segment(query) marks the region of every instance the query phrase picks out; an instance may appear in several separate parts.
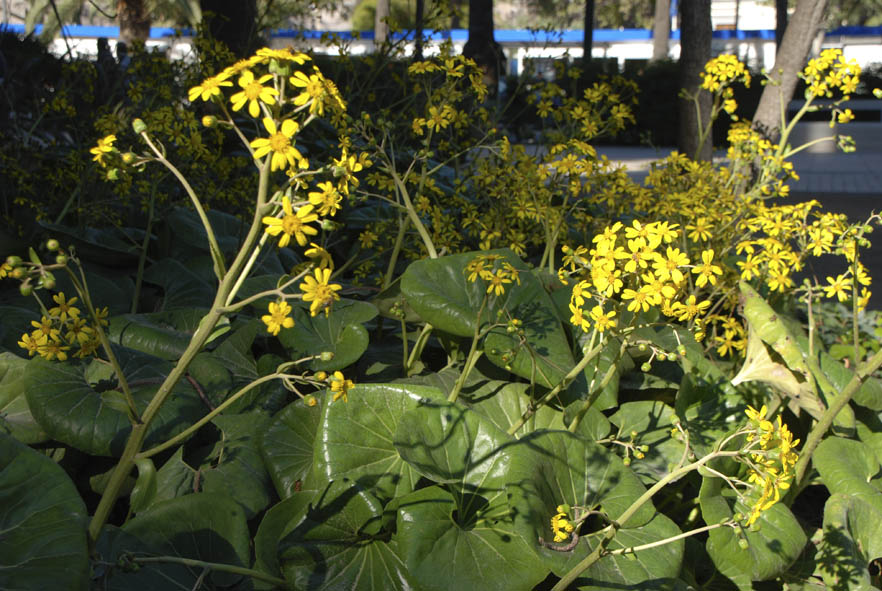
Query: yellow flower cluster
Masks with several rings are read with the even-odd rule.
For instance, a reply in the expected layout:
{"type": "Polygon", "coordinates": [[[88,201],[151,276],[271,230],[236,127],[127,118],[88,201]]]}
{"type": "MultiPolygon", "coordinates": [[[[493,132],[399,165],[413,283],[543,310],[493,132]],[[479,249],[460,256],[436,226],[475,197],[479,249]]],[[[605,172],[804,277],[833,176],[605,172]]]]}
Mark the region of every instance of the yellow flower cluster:
{"type": "Polygon", "coordinates": [[[109,154],[113,153],[115,149],[113,145],[117,138],[114,134],[111,134],[99,139],[96,146],[90,149],[90,153],[93,154],[93,161],[98,162],[102,167],[106,167],[108,163],[107,158],[109,154]]]}
{"type": "MultiPolygon", "coordinates": [[[[95,354],[101,343],[94,325],[87,319],[81,316],[81,310],[73,305],[78,301],[77,297],[67,299],[62,291],[52,297],[56,305],[48,310],[47,314],[43,315],[39,321],[32,321],[33,331],[22,335],[18,345],[27,351],[30,357],[36,354],[45,359],[64,361],[68,358],[71,348],[76,349],[72,356],[79,358],[84,358],[95,354]]],[[[108,309],[95,310],[101,325],[106,325],[108,309]]]]}
{"type": "Polygon", "coordinates": [[[450,45],[443,45],[439,58],[432,60],[416,61],[407,68],[410,75],[422,75],[436,73],[443,73],[446,78],[462,78],[467,75],[469,82],[479,101],[483,101],[489,92],[484,80],[483,73],[474,60],[460,55],[451,55],[451,49],[450,45]]]}
{"type": "Polygon", "coordinates": [[[751,79],[750,75],[746,67],[739,60],[735,55],[729,54],[721,54],[706,63],[701,87],[713,93],[727,86],[733,82],[741,80],[745,86],[749,87],[751,79]]]}
{"type": "Polygon", "coordinates": [[[766,418],[767,408],[764,404],[759,411],[749,406],[746,413],[749,418],[746,438],[747,442],[753,444],[755,450],[750,454],[748,482],[754,486],[747,495],[752,504],[752,512],[747,518],[746,525],[752,525],[761,514],[780,500],[781,491],[789,488],[798,456],[794,449],[800,440],[794,440],[792,434],[779,415],[775,423],[766,418]]]}
{"type": "Polygon", "coordinates": [[[818,58],[811,59],[801,74],[807,85],[806,95],[813,95],[819,97],[834,97],[834,90],[840,90],[846,100],[857,88],[861,69],[856,60],[846,60],[840,49],[824,49],[818,58]]]}
{"type": "Polygon", "coordinates": [[[554,535],[554,542],[563,542],[567,540],[574,531],[575,527],[569,520],[564,506],[558,506],[556,509],[557,513],[551,518],[551,528],[554,535]]]}
{"type": "Polygon", "coordinates": [[[519,271],[500,255],[495,254],[477,255],[469,262],[465,269],[467,280],[474,283],[480,278],[487,283],[486,293],[500,296],[505,293],[506,286],[514,282],[520,285],[519,271]]]}
{"type": "Polygon", "coordinates": [[[337,293],[342,287],[341,285],[329,283],[331,272],[331,268],[315,268],[312,276],[307,275],[299,287],[303,293],[302,300],[306,302],[310,302],[310,312],[311,316],[316,316],[320,311],[324,311],[326,318],[329,314],[331,305],[340,299],[337,293]]]}
{"type": "Polygon", "coordinates": [[[615,310],[605,311],[602,304],[617,297],[632,313],[646,312],[655,307],[667,316],[689,323],[699,322],[710,305],[709,301],[699,300],[693,292],[681,300],[677,299],[690,282],[690,276],[695,275],[695,285],[715,284],[722,271],[713,261],[714,250],[702,251],[702,265],[691,265],[688,255],[675,245],[682,235],[676,224],[661,222],[642,223],[635,219],[628,227],[616,221],[594,237],[592,249],[564,247],[564,266],[559,269],[558,276],[565,284],[569,276],[583,277],[573,286],[569,306],[572,316],[569,322],[587,332],[593,326],[600,332],[616,326],[615,310]],[[596,303],[586,315],[586,301],[596,303]]]}
{"type": "Polygon", "coordinates": [[[284,301],[278,302],[270,302],[268,306],[268,314],[261,317],[261,319],[267,326],[267,331],[274,336],[278,334],[282,328],[291,328],[295,325],[295,321],[289,316],[292,310],[291,306],[284,301]]]}

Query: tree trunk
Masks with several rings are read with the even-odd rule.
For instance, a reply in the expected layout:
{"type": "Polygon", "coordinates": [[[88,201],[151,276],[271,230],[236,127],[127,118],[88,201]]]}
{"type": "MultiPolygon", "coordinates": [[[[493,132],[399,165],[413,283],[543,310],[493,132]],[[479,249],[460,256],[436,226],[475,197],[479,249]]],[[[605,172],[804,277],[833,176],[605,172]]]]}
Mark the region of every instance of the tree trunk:
{"type": "Polygon", "coordinates": [[[386,21],[390,13],[390,4],[389,0],[376,0],[374,31],[374,43],[375,47],[378,47],[386,41],[388,34],[388,25],[386,21]]]}
{"type": "Polygon", "coordinates": [[[215,39],[223,42],[237,57],[244,57],[250,54],[255,47],[257,39],[256,23],[257,19],[257,11],[256,0],[201,0],[200,5],[203,17],[203,23],[211,36],[215,39]]]}
{"type": "Polygon", "coordinates": [[[788,22],[788,0],[775,0],[776,18],[775,36],[776,42],[776,48],[780,48],[788,22]]]}
{"type": "Polygon", "coordinates": [[[498,83],[504,67],[505,57],[499,44],[495,42],[494,35],[493,6],[493,0],[470,0],[468,17],[469,27],[468,39],[463,49],[463,55],[474,60],[484,73],[484,82],[488,88],[490,96],[495,96],[498,90],[498,83]]]}
{"type": "Polygon", "coordinates": [[[659,61],[667,58],[669,50],[669,41],[671,25],[670,10],[670,0],[656,0],[653,24],[653,51],[651,61],[659,61]]]}
{"type": "Polygon", "coordinates": [[[595,0],[585,0],[583,30],[583,73],[587,73],[592,56],[593,40],[593,34],[595,18],[595,0]]]}
{"type": "Polygon", "coordinates": [[[424,39],[423,35],[424,21],[424,10],[425,0],[416,0],[415,29],[415,59],[421,60],[423,56],[423,47],[424,39]]]}
{"type": "Polygon", "coordinates": [[[118,40],[129,46],[134,41],[144,41],[149,37],[150,31],[151,20],[144,2],[144,0],[117,0],[117,10],[119,26],[120,31],[118,40]]]}
{"type": "MultiPolygon", "coordinates": [[[[680,0],[680,10],[681,52],[679,64],[680,87],[691,95],[696,93],[701,85],[704,66],[711,56],[712,27],[711,22],[711,0],[680,0]]],[[[708,133],[703,143],[699,146],[699,122],[705,127],[710,125],[711,98],[708,93],[703,92],[699,94],[699,110],[692,100],[680,99],[678,103],[679,109],[678,151],[698,160],[712,160],[712,134],[708,133]]]]}
{"type": "Polygon", "coordinates": [[[777,142],[780,136],[783,109],[791,99],[798,80],[798,73],[804,66],[817,31],[822,19],[827,0],[798,0],[797,6],[788,24],[776,56],[775,66],[769,74],[769,83],[765,86],[751,126],[773,142],[777,142]]]}

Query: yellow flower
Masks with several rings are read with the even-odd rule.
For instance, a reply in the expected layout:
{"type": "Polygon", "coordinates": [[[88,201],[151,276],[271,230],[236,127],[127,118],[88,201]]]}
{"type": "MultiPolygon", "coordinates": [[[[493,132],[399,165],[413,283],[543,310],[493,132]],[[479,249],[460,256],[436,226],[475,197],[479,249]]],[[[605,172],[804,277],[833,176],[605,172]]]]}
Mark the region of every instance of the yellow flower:
{"type": "Polygon", "coordinates": [[[49,360],[57,359],[64,362],[67,358],[67,351],[71,348],[57,340],[48,340],[38,345],[37,350],[38,354],[43,358],[49,360]]]}
{"type": "Polygon", "coordinates": [[[310,242],[310,248],[305,251],[304,255],[313,260],[321,269],[328,268],[333,270],[334,264],[330,253],[322,247],[314,243],[310,242]]]}
{"type": "Polygon", "coordinates": [[[50,316],[59,318],[59,320],[63,323],[69,318],[74,319],[79,316],[80,310],[72,305],[79,299],[76,297],[66,300],[64,293],[61,292],[53,296],[53,300],[58,305],[50,309],[49,312],[50,316]]]}
{"type": "Polygon", "coordinates": [[[239,78],[238,83],[243,90],[231,96],[232,110],[236,111],[240,110],[247,102],[249,106],[249,115],[255,118],[259,116],[260,112],[259,102],[269,105],[277,103],[275,97],[279,94],[275,88],[262,86],[263,84],[272,79],[272,74],[267,74],[255,80],[254,74],[249,70],[245,70],[239,78]]]}
{"type": "Polygon", "coordinates": [[[227,87],[232,86],[232,82],[226,79],[230,74],[226,72],[222,72],[221,74],[204,80],[201,84],[191,88],[188,95],[188,100],[192,102],[199,98],[204,101],[208,101],[214,96],[221,96],[222,92],[220,87],[227,87]]]}
{"type": "Polygon", "coordinates": [[[309,112],[319,115],[322,115],[324,111],[324,104],[323,99],[325,92],[322,75],[316,70],[315,74],[308,76],[302,72],[298,71],[289,79],[292,85],[303,90],[299,95],[294,98],[293,103],[297,106],[302,106],[310,102],[309,112]]]}
{"type": "Polygon", "coordinates": [[[567,520],[567,516],[564,512],[559,512],[551,518],[551,528],[554,534],[554,541],[559,543],[567,540],[574,531],[575,529],[574,525],[567,520]]]}
{"type": "Polygon", "coordinates": [[[37,329],[32,332],[32,337],[39,342],[52,341],[60,341],[60,331],[54,324],[51,318],[43,316],[40,321],[31,321],[31,325],[37,329]]]}
{"type": "Polygon", "coordinates": [[[102,166],[106,166],[105,158],[107,154],[114,151],[113,143],[116,141],[116,137],[113,133],[103,138],[99,139],[97,145],[89,150],[92,155],[93,153],[93,161],[97,162],[102,166]]]}
{"type": "Polygon", "coordinates": [[[334,216],[337,210],[341,209],[340,202],[342,201],[342,197],[336,187],[330,182],[322,182],[317,185],[321,192],[310,192],[308,195],[309,202],[318,208],[318,214],[324,216],[334,216]]]}
{"type": "Polygon", "coordinates": [[[331,269],[327,268],[316,268],[312,277],[307,275],[299,287],[304,294],[302,298],[304,302],[311,302],[310,309],[311,316],[316,316],[319,311],[324,310],[326,316],[328,316],[331,304],[335,301],[339,300],[339,296],[336,292],[340,290],[342,286],[338,284],[329,284],[329,280],[331,273],[331,269]]]}
{"type": "Polygon", "coordinates": [[[841,302],[847,301],[852,291],[852,281],[850,277],[846,277],[844,274],[840,274],[834,279],[829,276],[826,279],[830,285],[824,286],[825,294],[826,298],[831,298],[836,297],[841,302]]]}
{"type": "Polygon", "coordinates": [[[702,252],[702,264],[693,268],[692,272],[698,275],[695,283],[697,287],[702,287],[708,283],[715,285],[717,280],[716,275],[722,275],[722,270],[719,266],[712,264],[714,252],[711,248],[702,252]]]}
{"type": "Polygon", "coordinates": [[[293,136],[299,132],[300,127],[298,123],[289,119],[282,121],[281,127],[277,128],[275,121],[269,117],[264,117],[263,123],[270,136],[269,138],[257,138],[250,143],[251,147],[255,149],[254,158],[261,158],[267,154],[272,152],[271,170],[284,169],[288,166],[294,167],[295,165],[302,169],[308,168],[308,162],[294,146],[292,140],[293,136]]]}
{"type": "Polygon", "coordinates": [[[345,379],[341,371],[335,371],[330,380],[331,391],[333,394],[333,402],[336,402],[341,396],[344,402],[348,402],[348,393],[355,385],[353,380],[345,379]]]}
{"type": "Polygon", "coordinates": [[[601,305],[595,305],[590,312],[590,318],[594,321],[596,329],[600,332],[604,332],[606,329],[615,327],[617,323],[615,319],[616,312],[613,309],[605,314],[601,305]]]}
{"type": "Polygon", "coordinates": [[[288,245],[292,235],[300,246],[305,246],[308,241],[306,235],[318,235],[318,230],[307,224],[317,220],[318,216],[313,212],[313,205],[305,205],[299,208],[295,214],[293,210],[289,196],[283,196],[283,218],[264,216],[262,222],[268,226],[264,229],[268,235],[275,236],[282,234],[279,243],[280,248],[288,245]]]}
{"type": "Polygon", "coordinates": [[[291,306],[284,301],[278,302],[270,302],[268,306],[269,314],[261,316],[261,320],[267,325],[267,331],[274,336],[278,334],[282,328],[292,328],[295,323],[293,319],[289,315],[292,310],[291,306]]]}
{"type": "Polygon", "coordinates": [[[19,346],[29,352],[28,353],[29,357],[33,356],[38,350],[38,348],[41,343],[30,334],[24,333],[18,343],[19,346]]]}

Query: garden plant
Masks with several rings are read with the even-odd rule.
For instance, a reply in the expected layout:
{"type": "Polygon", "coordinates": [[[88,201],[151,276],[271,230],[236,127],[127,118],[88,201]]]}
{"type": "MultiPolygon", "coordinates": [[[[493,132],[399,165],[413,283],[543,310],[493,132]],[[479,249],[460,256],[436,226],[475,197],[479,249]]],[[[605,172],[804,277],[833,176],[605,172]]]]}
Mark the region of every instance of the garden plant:
{"type": "Polygon", "coordinates": [[[97,139],[82,151],[108,200],[91,204],[82,188],[44,212],[30,243],[3,262],[4,299],[0,392],[0,587],[14,589],[821,589],[879,589],[882,510],[882,385],[874,375],[882,364],[877,315],[868,310],[871,279],[860,258],[878,216],[856,224],[811,202],[782,205],[793,171],[788,133],[817,98],[835,98],[830,119],[845,124],[853,115],[840,105],[857,87],[860,68],[829,49],[805,67],[806,105],[773,145],[737,118],[732,85],[757,83],[733,55],[708,62],[701,91],[714,96],[713,116],[732,117],[725,162],[700,162],[678,153],[656,163],[642,185],[597,153],[591,143],[632,123],[637,87],[616,76],[579,87],[577,71],[555,82],[529,81],[527,105],[542,123],[545,149],[529,151],[506,135],[480,69],[445,45],[429,59],[407,62],[387,52],[326,63],[295,50],[266,48],[188,81],[184,71],[170,74],[167,97],[131,71],[117,81],[126,98],[95,121],[97,139]],[[832,258],[841,268],[821,281],[803,271],[812,257],[832,258]]]}

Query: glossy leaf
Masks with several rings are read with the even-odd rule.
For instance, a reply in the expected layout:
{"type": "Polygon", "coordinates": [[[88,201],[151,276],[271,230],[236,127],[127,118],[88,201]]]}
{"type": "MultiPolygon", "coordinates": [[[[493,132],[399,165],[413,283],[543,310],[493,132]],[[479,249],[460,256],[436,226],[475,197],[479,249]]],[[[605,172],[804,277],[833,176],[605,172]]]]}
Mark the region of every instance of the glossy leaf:
{"type": "Polygon", "coordinates": [[[63,581],[64,588],[73,591],[83,591],[89,588],[89,556],[86,536],[87,518],[86,508],[73,483],[61,467],[46,456],[30,449],[7,435],[0,433],[0,537],[0,589],[55,589],[63,581]]]}
{"type": "MultiPolygon", "coordinates": [[[[481,380],[470,387],[465,387],[462,392],[463,398],[470,408],[488,418],[500,431],[507,432],[536,402],[529,394],[531,390],[529,384],[508,382],[493,380],[481,380]]],[[[544,405],[538,407],[522,428],[514,435],[519,436],[538,429],[564,429],[563,413],[548,406],[544,405]]]]}
{"type": "Polygon", "coordinates": [[[404,460],[408,457],[401,450],[398,439],[402,424],[412,409],[417,409],[424,400],[443,398],[441,392],[434,388],[425,386],[390,384],[359,384],[348,394],[348,402],[331,402],[331,396],[326,397],[315,450],[316,469],[329,480],[345,479],[358,484],[385,501],[412,491],[420,475],[404,460]]]}
{"type": "Polygon", "coordinates": [[[610,421],[618,427],[617,438],[621,441],[631,441],[631,434],[636,431],[637,435],[633,441],[636,446],[648,446],[648,450],[644,452],[645,457],[641,459],[632,457],[631,469],[640,476],[644,483],[648,486],[665,476],[683,457],[684,447],[682,442],[673,438],[671,431],[673,425],[672,419],[675,415],[674,409],[658,401],[636,401],[623,404],[615,414],[610,417],[610,421]]]}
{"type": "MultiPolygon", "coordinates": [[[[196,493],[156,504],[127,522],[121,529],[136,538],[154,552],[174,556],[247,567],[250,563],[250,537],[244,511],[238,503],[225,495],[210,493],[196,493]]],[[[227,586],[239,580],[242,576],[214,570],[208,577],[218,585],[227,586]]],[[[199,574],[198,570],[187,569],[185,579],[175,583],[191,588],[199,574]]],[[[144,565],[141,569],[150,569],[153,565],[144,565]]]]}
{"type": "Polygon", "coordinates": [[[334,303],[328,317],[321,313],[311,317],[307,304],[294,305],[293,316],[295,323],[294,328],[282,330],[279,335],[280,342],[292,353],[293,358],[304,357],[329,352],[334,354],[333,360],[325,361],[318,359],[309,362],[306,366],[315,371],[333,371],[342,369],[356,362],[367,349],[369,341],[367,330],[361,325],[377,316],[377,308],[369,303],[343,299],[334,303]]]}
{"type": "Polygon", "coordinates": [[[153,461],[149,458],[142,458],[134,460],[138,471],[138,477],[132,490],[130,497],[130,504],[132,512],[136,514],[150,505],[155,500],[157,489],[157,472],[153,461]]]}
{"type": "MultiPolygon", "coordinates": [[[[854,372],[842,363],[823,351],[820,356],[820,366],[833,385],[838,391],[842,391],[854,376],[854,372]]],[[[869,376],[855,393],[852,399],[855,403],[875,411],[882,411],[882,383],[874,377],[869,376]]]]}
{"type": "Polygon", "coordinates": [[[401,289],[408,302],[423,320],[441,330],[460,337],[472,337],[479,322],[478,315],[486,295],[487,302],[480,319],[480,326],[497,321],[497,312],[503,310],[522,321],[526,346],[519,346],[518,337],[507,332],[504,327],[495,328],[485,338],[483,349],[488,359],[498,366],[508,368],[517,375],[546,387],[553,387],[575,364],[570,347],[551,300],[539,281],[519,258],[508,249],[487,252],[502,256],[519,271],[520,284],[515,283],[507,284],[503,296],[487,295],[485,281],[468,282],[466,267],[478,253],[466,253],[418,261],[411,264],[402,276],[401,289]],[[516,351],[515,356],[507,361],[502,357],[512,350],[516,351]]]}
{"type": "Polygon", "coordinates": [[[872,449],[864,442],[838,437],[828,437],[819,444],[812,456],[813,464],[820,474],[821,480],[832,494],[839,493],[862,499],[882,513],[882,479],[879,475],[880,465],[872,449]]]}
{"type": "MultiPolygon", "coordinates": [[[[759,531],[741,530],[748,544],[746,549],[739,546],[738,537],[732,527],[722,527],[710,531],[706,546],[708,553],[721,573],[728,577],[741,589],[751,589],[751,582],[769,580],[785,572],[796,560],[802,552],[807,540],[802,528],[788,507],[779,502],[761,513],[756,522],[760,527],[759,531]]],[[[744,515],[749,514],[752,509],[723,495],[724,482],[719,477],[704,477],[699,496],[703,519],[707,524],[717,523],[733,517],[736,511],[744,515]]]]}
{"type": "Polygon", "coordinates": [[[827,501],[824,508],[823,537],[818,547],[817,561],[820,572],[830,589],[845,589],[859,591],[870,591],[877,588],[873,583],[867,567],[870,561],[882,556],[882,539],[879,535],[879,525],[882,521],[882,511],[859,498],[836,492],[827,501]]]}
{"type": "Polygon", "coordinates": [[[29,361],[8,352],[1,352],[0,357],[0,433],[5,433],[25,444],[37,444],[45,441],[49,438],[33,417],[30,411],[25,394],[25,374],[29,361]]]}
{"type": "MultiPolygon", "coordinates": [[[[103,381],[93,385],[87,378],[88,366],[70,362],[52,362],[34,358],[29,362],[25,377],[27,399],[35,419],[52,438],[90,454],[118,457],[132,428],[127,414],[119,409],[121,397],[116,384],[103,381]]],[[[205,407],[191,386],[183,379],[177,385],[150,425],[145,442],[145,449],[161,443],[197,421],[205,412],[205,407]]],[[[142,413],[171,369],[170,364],[157,358],[118,348],[116,354],[131,388],[138,411],[142,413]]]]}
{"type": "Polygon", "coordinates": [[[373,496],[356,486],[343,482],[330,484],[318,490],[305,490],[285,500],[268,512],[259,529],[255,541],[258,566],[270,570],[279,569],[286,580],[298,589],[321,590],[325,589],[384,590],[413,589],[414,585],[407,570],[389,544],[372,536],[379,524],[384,507],[373,496]]]}
{"type": "Polygon", "coordinates": [[[275,415],[260,437],[259,446],[260,452],[278,495],[284,499],[291,497],[296,491],[302,487],[314,468],[314,447],[322,415],[322,408],[318,405],[309,407],[301,399],[290,404],[275,415]]]}
{"type": "MultiPolygon", "coordinates": [[[[616,519],[646,491],[639,478],[623,464],[620,458],[601,445],[564,431],[546,431],[530,434],[505,450],[511,458],[505,487],[518,531],[556,575],[562,576],[590,553],[593,542],[585,531],[583,540],[572,552],[560,552],[540,546],[539,539],[553,539],[550,523],[558,505],[565,504],[600,510],[611,519],[616,519]]],[[[618,541],[630,545],[626,540],[640,540],[639,545],[680,533],[674,524],[656,513],[651,503],[643,504],[625,524],[619,534],[633,530],[630,537],[617,537],[618,541]]],[[[678,575],[682,546],[681,541],[646,551],[646,559],[660,567],[650,578],[669,577],[678,575]]],[[[596,579],[602,581],[632,584],[642,581],[644,566],[635,566],[635,570],[609,580],[596,579]]],[[[609,566],[600,561],[583,576],[592,578],[607,576],[609,566]]]]}
{"type": "Polygon", "coordinates": [[[203,309],[188,309],[148,314],[127,314],[112,318],[108,330],[108,337],[115,343],[128,348],[171,361],[180,359],[201,319],[208,311],[203,309]]]}
{"type": "Polygon", "coordinates": [[[437,485],[417,491],[400,499],[397,526],[398,547],[403,561],[421,589],[444,591],[448,589],[469,589],[479,585],[481,589],[507,591],[529,590],[546,577],[547,569],[530,549],[530,545],[512,525],[509,518],[492,518],[492,515],[506,515],[504,497],[500,504],[477,497],[466,507],[448,491],[437,485]]]}

